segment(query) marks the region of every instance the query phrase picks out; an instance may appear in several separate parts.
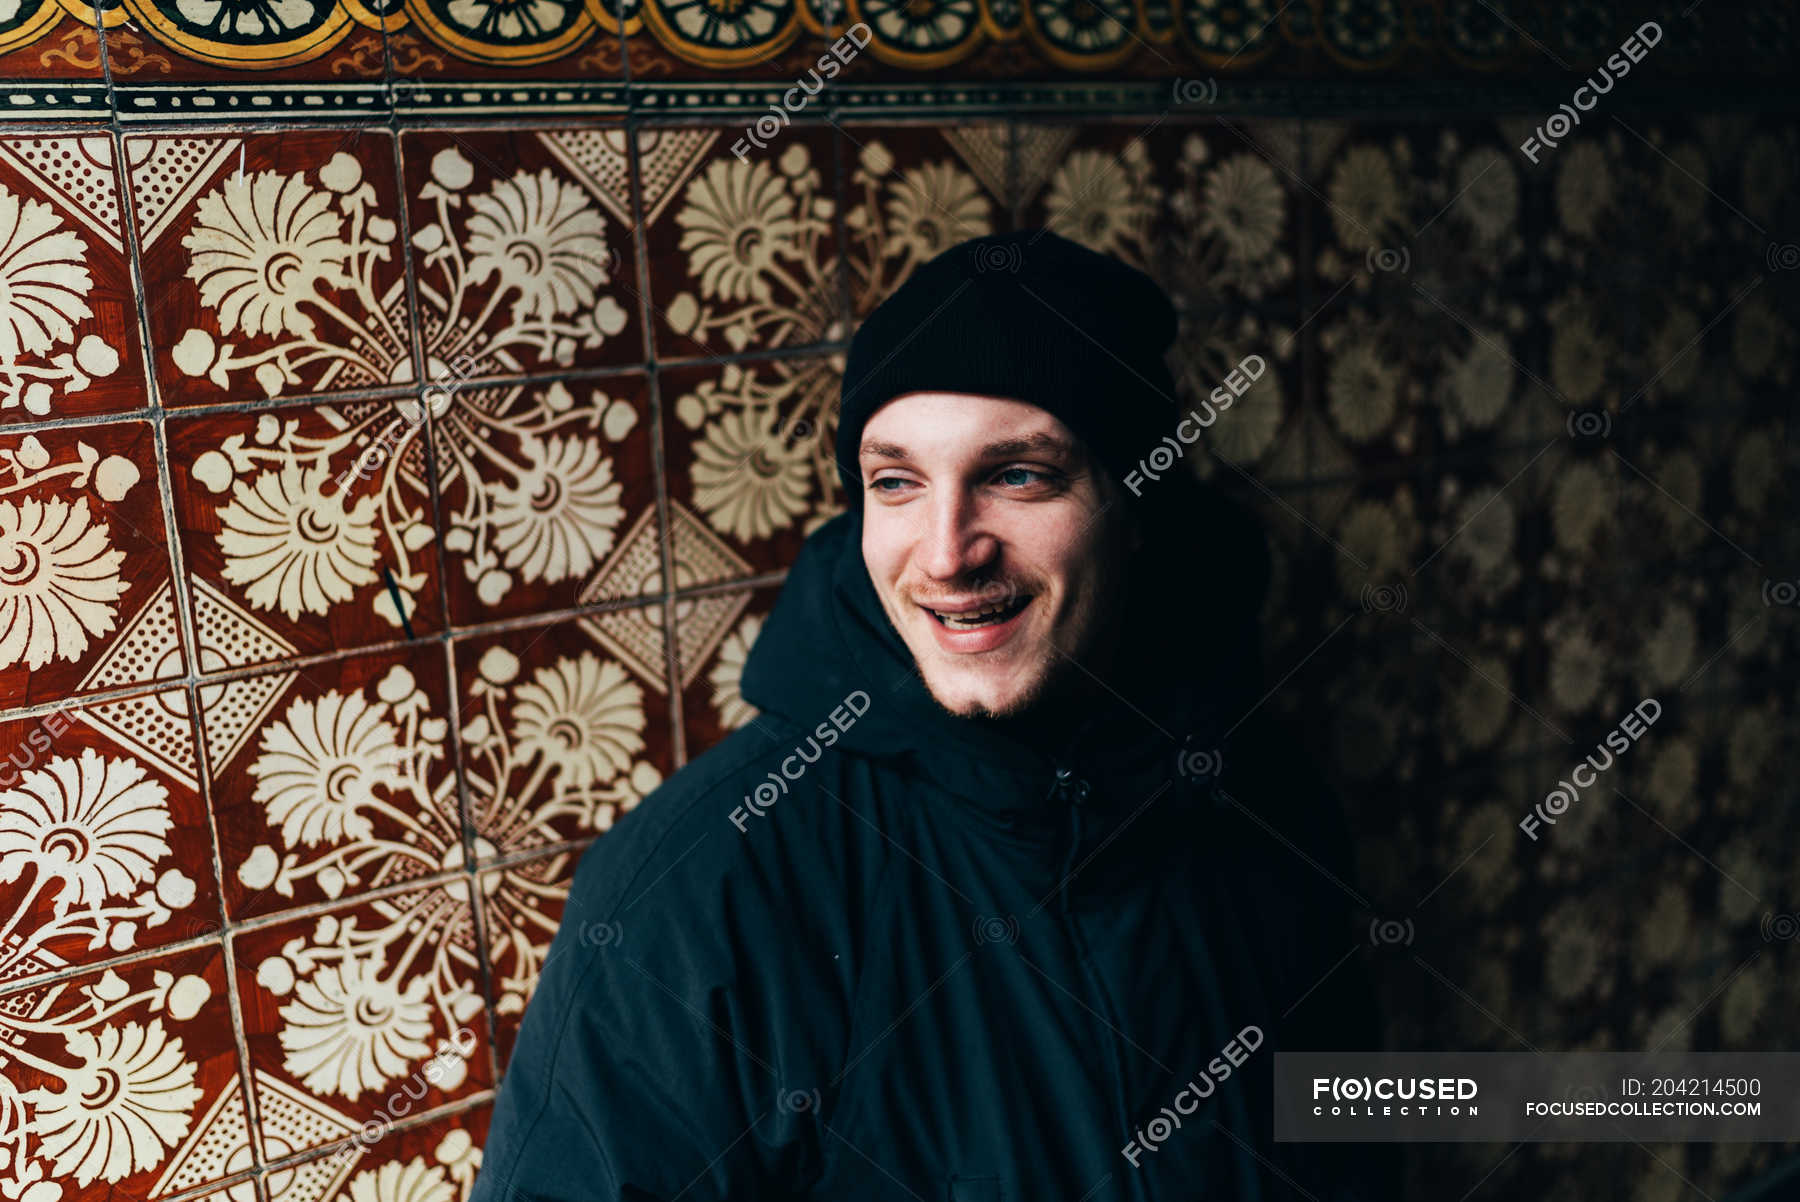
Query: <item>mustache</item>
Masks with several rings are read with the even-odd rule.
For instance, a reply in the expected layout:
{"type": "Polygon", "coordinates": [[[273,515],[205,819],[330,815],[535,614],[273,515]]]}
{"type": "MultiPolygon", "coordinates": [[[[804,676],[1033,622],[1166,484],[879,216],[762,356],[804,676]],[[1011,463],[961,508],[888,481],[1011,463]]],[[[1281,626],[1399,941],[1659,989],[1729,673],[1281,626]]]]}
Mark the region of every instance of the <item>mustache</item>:
{"type": "Polygon", "coordinates": [[[1025,597],[1035,595],[1044,590],[1039,582],[1022,578],[976,581],[962,588],[931,594],[924,593],[914,587],[902,588],[902,593],[917,604],[931,608],[933,603],[966,602],[972,599],[982,605],[1007,603],[1025,597]]]}

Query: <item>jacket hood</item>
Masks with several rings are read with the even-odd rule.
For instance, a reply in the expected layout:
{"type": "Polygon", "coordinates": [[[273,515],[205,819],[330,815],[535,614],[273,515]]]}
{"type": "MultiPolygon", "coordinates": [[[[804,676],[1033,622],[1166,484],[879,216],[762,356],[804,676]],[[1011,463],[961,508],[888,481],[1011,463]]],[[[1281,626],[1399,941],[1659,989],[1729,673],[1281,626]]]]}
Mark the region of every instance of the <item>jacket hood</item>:
{"type": "Polygon", "coordinates": [[[874,758],[904,758],[952,792],[1010,821],[1052,804],[1044,784],[1062,767],[1102,785],[1098,798],[1138,805],[1184,754],[1218,749],[1222,734],[1253,709],[1261,695],[1257,621],[1268,579],[1268,551],[1260,528],[1245,509],[1192,478],[1170,477],[1165,489],[1140,499],[1147,537],[1131,564],[1120,653],[1073,739],[1052,745],[1033,736],[1031,719],[1007,722],[953,716],[933,699],[917,671],[914,659],[879,602],[861,554],[862,512],[852,509],[829,520],[807,539],[747,660],[739,689],[749,703],[807,733],[860,689],[869,698],[866,709],[839,738],[839,747],[874,758]]]}

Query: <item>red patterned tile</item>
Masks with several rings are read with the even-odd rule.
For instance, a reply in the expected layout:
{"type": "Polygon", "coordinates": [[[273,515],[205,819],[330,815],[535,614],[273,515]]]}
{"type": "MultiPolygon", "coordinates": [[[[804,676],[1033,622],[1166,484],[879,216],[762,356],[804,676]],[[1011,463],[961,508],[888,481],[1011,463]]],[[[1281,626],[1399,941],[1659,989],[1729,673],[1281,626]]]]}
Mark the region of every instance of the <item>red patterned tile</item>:
{"type": "MultiPolygon", "coordinates": [[[[491,1106],[482,1104],[414,1126],[398,1128],[381,1119],[347,1144],[267,1177],[268,1202],[366,1202],[370,1200],[435,1199],[445,1202],[460,1202],[468,1197],[479,1169],[491,1112],[491,1106]]],[[[416,1111],[403,1090],[392,1103],[397,1122],[416,1111]]]]}
{"type": "Polygon", "coordinates": [[[375,400],[258,412],[232,412],[171,421],[167,428],[170,469],[186,567],[193,584],[202,671],[280,661],[297,655],[358,648],[440,629],[442,610],[420,409],[416,402],[375,400]]]}
{"type": "Polygon", "coordinates": [[[661,605],[604,612],[569,621],[455,642],[455,660],[460,689],[462,768],[478,858],[509,854],[591,836],[609,829],[618,815],[633,807],[673,770],[661,605]]]}
{"type": "Polygon", "coordinates": [[[234,1167],[195,1154],[194,1131],[237,1095],[239,1073],[222,951],[214,946],[0,994],[0,1062],[4,1062],[8,1111],[8,1181],[25,1196],[160,1199],[218,1180],[234,1167]]]}
{"type": "Polygon", "coordinates": [[[742,697],[739,686],[744,665],[779,594],[779,586],[753,590],[688,597],[677,603],[675,620],[682,651],[683,720],[687,758],[693,759],[756,718],[758,711],[742,697]],[[718,617],[729,614],[729,621],[720,621],[718,617]]]}
{"type": "Polygon", "coordinates": [[[781,131],[765,150],[735,146],[741,126],[659,127],[639,132],[638,141],[655,342],[660,358],[684,358],[809,345],[845,338],[835,217],[833,135],[828,128],[794,126],[781,131]]]}
{"type": "Polygon", "coordinates": [[[0,723],[0,745],[11,749],[0,769],[0,937],[0,982],[15,981],[216,932],[220,924],[192,727],[184,691],[175,690],[95,704],[66,704],[43,715],[0,723]]]}
{"type": "Polygon", "coordinates": [[[460,874],[446,883],[261,928],[232,938],[232,956],[258,1107],[264,1158],[330,1144],[393,1121],[397,1098],[423,1112],[489,1087],[492,1076],[468,877],[460,874]]]}
{"type": "Polygon", "coordinates": [[[744,578],[787,568],[807,534],[843,508],[833,443],[843,369],[843,354],[669,368],[659,372],[665,443],[665,467],[677,588],[744,578]]]}
{"type": "Polygon", "coordinates": [[[148,309],[155,376],[164,404],[179,406],[401,386],[416,379],[411,358],[414,342],[406,296],[392,136],[383,130],[143,135],[126,138],[127,174],[141,243],[145,288],[156,299],[148,309]]]}
{"type": "Polygon", "coordinates": [[[161,516],[152,430],[140,421],[81,428],[56,428],[23,435],[0,434],[0,696],[17,707],[89,692],[178,678],[184,670],[166,537],[161,516]]]}
{"type": "Polygon", "coordinates": [[[435,425],[435,443],[451,622],[462,625],[650,593],[661,587],[660,535],[655,510],[653,432],[646,377],[635,373],[602,379],[462,389],[435,425]]]}
{"type": "Polygon", "coordinates": [[[573,875],[583,849],[572,849],[513,863],[481,873],[480,899],[490,964],[489,988],[499,1069],[503,1073],[513,1051],[523,1013],[534,992],[565,907],[573,875]]]}
{"type": "Polygon", "coordinates": [[[410,250],[417,272],[428,378],[447,385],[473,378],[640,362],[643,352],[624,129],[622,124],[525,130],[434,130],[408,132],[401,141],[410,214],[410,250]]]}
{"type": "Polygon", "coordinates": [[[463,861],[462,825],[449,737],[447,686],[441,649],[433,644],[407,652],[353,657],[203,687],[202,731],[208,747],[214,817],[217,825],[228,912],[237,920],[360,893],[453,868],[463,861]]]}
{"type": "Polygon", "coordinates": [[[848,238],[850,308],[859,322],[907,278],[916,267],[963,240],[1010,228],[1007,163],[1009,131],[1004,121],[963,125],[842,125],[837,128],[846,167],[845,222],[848,238]]]}
{"type": "Polygon", "coordinates": [[[0,139],[0,285],[7,299],[0,307],[0,420],[28,420],[124,412],[145,407],[147,396],[138,330],[136,294],[127,264],[119,183],[110,135],[69,135],[0,139]]]}

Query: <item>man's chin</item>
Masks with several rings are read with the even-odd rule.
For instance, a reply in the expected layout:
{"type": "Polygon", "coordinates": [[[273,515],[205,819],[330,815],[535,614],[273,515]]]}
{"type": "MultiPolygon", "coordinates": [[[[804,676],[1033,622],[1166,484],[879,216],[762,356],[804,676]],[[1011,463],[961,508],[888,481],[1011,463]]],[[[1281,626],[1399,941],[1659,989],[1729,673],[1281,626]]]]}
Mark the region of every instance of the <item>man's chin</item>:
{"type": "Polygon", "coordinates": [[[1003,678],[997,673],[992,676],[964,672],[944,673],[929,670],[922,675],[928,691],[941,708],[958,717],[981,719],[1015,718],[1028,713],[1046,692],[1048,672],[1040,667],[1023,680],[1017,673],[1003,678]]]}

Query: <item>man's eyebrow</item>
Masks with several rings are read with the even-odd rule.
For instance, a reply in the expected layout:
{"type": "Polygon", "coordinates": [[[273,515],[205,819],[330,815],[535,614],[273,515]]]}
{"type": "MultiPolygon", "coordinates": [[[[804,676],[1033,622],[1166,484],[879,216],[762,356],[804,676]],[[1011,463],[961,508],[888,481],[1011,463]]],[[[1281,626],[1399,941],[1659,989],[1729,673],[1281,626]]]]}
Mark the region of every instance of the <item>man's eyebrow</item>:
{"type": "Polygon", "coordinates": [[[1069,442],[1053,434],[1041,431],[1030,435],[1002,440],[986,445],[982,451],[983,458],[1004,458],[1036,453],[1043,453],[1065,458],[1073,456],[1074,448],[1069,442]]]}
{"type": "Polygon", "coordinates": [[[910,458],[910,454],[905,448],[893,443],[872,439],[862,441],[859,450],[860,455],[891,460],[906,460],[910,458]]]}
{"type": "MultiPolygon", "coordinates": [[[[1073,457],[1075,449],[1071,443],[1053,434],[1042,431],[1029,435],[1001,440],[984,445],[980,453],[983,459],[1007,458],[1034,453],[1041,453],[1064,458],[1073,457]]],[[[904,461],[911,458],[910,452],[900,445],[876,439],[869,439],[862,442],[859,448],[859,455],[888,460],[904,461]]]]}

